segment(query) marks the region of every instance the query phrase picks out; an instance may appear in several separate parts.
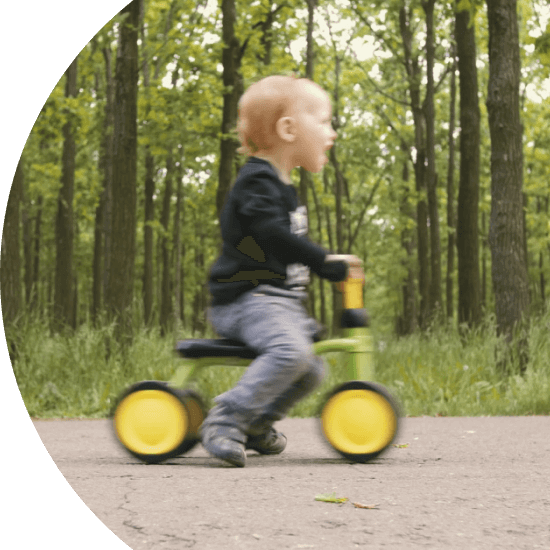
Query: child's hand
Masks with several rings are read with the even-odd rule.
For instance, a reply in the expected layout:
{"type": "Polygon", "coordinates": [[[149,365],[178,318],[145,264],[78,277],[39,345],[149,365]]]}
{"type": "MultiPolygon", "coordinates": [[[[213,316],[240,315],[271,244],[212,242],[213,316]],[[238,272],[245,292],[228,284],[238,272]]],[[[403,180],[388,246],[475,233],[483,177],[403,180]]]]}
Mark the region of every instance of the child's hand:
{"type": "Polygon", "coordinates": [[[325,262],[331,262],[342,261],[347,263],[350,267],[357,266],[362,266],[362,260],[355,255],[339,254],[328,254],[325,258],[325,262]]]}
{"type": "Polygon", "coordinates": [[[364,284],[365,280],[365,274],[362,266],[350,265],[348,272],[348,278],[355,279],[360,279],[364,284]]]}
{"type": "Polygon", "coordinates": [[[362,267],[362,260],[355,255],[335,254],[328,254],[325,259],[326,262],[333,262],[338,261],[345,262],[348,266],[348,278],[360,279],[364,281],[365,279],[364,271],[362,267]]]}

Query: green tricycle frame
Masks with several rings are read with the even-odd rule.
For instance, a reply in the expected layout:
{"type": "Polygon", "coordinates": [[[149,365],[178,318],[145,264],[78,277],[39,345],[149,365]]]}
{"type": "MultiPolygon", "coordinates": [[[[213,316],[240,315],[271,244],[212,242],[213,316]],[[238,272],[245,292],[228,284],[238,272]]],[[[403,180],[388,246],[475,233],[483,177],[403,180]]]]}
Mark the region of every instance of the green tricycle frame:
{"type": "MultiPolygon", "coordinates": [[[[191,339],[178,342],[175,349],[183,361],[168,382],[147,380],[134,384],[123,392],[114,408],[113,425],[115,436],[130,454],[147,463],[158,463],[186,453],[200,442],[200,427],[207,413],[203,400],[197,392],[190,387],[202,369],[218,366],[248,366],[257,354],[240,342],[223,339],[191,339]]],[[[400,417],[398,404],[387,389],[374,381],[375,370],[373,353],[374,347],[366,311],[363,307],[363,292],[364,278],[350,278],[337,285],[343,296],[343,308],[341,320],[341,337],[317,341],[313,344],[315,355],[340,351],[345,357],[347,380],[331,390],[324,401],[319,414],[322,433],[329,444],[345,458],[354,462],[365,463],[377,457],[390,446],[398,431],[400,417]]]]}

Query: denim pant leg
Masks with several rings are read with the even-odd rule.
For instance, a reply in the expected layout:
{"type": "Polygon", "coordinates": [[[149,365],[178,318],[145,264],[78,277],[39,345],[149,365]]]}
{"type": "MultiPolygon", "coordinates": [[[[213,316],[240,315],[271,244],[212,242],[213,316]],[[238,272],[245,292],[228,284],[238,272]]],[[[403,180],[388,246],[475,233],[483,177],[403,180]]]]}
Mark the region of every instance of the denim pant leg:
{"type": "Polygon", "coordinates": [[[247,433],[252,434],[260,433],[275,421],[281,419],[292,405],[309,393],[321,382],[324,372],[323,360],[313,354],[313,334],[317,325],[308,315],[302,303],[303,293],[277,289],[261,284],[255,291],[248,292],[233,303],[212,308],[210,312],[210,321],[220,336],[241,340],[260,354],[250,365],[236,386],[216,398],[217,407],[212,411],[213,415],[206,422],[214,422],[216,417],[231,415],[234,424],[247,433]]]}

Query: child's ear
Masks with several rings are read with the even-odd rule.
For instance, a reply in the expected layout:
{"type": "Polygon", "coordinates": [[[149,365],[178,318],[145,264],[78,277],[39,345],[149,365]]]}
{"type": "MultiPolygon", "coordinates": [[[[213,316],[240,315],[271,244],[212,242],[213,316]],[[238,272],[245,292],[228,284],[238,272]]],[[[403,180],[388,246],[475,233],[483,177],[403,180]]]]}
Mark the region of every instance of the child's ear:
{"type": "Polygon", "coordinates": [[[286,142],[290,143],[295,141],[296,137],[296,121],[293,117],[287,116],[279,119],[276,124],[276,132],[279,138],[286,142]]]}

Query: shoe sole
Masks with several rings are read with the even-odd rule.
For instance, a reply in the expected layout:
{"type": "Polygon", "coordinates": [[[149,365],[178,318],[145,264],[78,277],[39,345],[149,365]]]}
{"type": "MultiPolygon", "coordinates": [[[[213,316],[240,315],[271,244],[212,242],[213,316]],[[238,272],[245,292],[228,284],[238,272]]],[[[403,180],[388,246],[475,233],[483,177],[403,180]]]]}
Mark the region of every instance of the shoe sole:
{"type": "Polygon", "coordinates": [[[234,466],[239,467],[244,467],[246,463],[246,453],[238,454],[226,452],[222,450],[216,449],[210,449],[205,446],[206,450],[214,457],[229,463],[234,466]]]}

